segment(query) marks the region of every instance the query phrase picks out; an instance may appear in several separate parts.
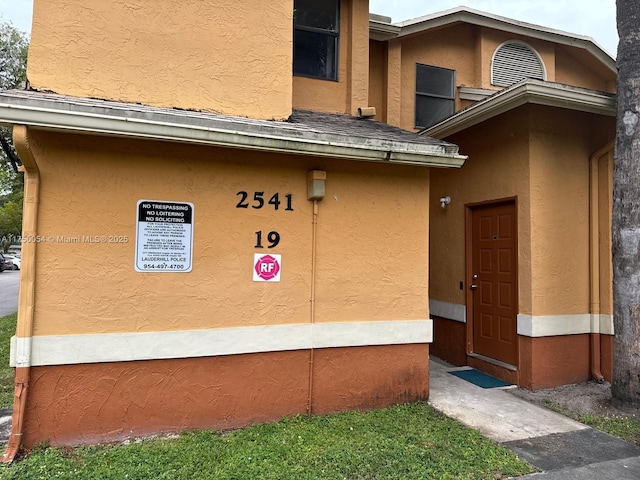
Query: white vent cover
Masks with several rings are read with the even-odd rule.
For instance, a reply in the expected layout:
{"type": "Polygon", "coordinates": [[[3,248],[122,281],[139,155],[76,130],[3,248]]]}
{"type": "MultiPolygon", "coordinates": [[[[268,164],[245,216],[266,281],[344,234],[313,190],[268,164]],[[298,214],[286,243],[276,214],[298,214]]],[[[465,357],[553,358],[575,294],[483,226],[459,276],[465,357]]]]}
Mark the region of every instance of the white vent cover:
{"type": "Polygon", "coordinates": [[[526,44],[514,42],[508,42],[503,44],[495,51],[492,64],[491,75],[491,83],[496,86],[507,87],[526,78],[545,80],[545,72],[543,63],[537,53],[526,44]]]}

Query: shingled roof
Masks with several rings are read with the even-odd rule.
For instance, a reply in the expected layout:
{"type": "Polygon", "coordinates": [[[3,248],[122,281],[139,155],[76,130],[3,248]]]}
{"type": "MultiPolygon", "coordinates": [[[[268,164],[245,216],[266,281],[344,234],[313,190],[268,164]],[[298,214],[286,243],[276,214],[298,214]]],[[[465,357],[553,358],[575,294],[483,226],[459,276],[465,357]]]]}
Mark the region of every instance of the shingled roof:
{"type": "Polygon", "coordinates": [[[259,120],[213,113],[165,108],[97,99],[83,98],[26,90],[13,90],[0,93],[0,123],[11,125],[22,124],[33,128],[86,134],[153,139],[157,140],[210,145],[259,151],[269,151],[355,160],[444,167],[460,167],[467,158],[458,154],[458,147],[450,143],[420,135],[368,119],[361,119],[348,115],[296,110],[287,121],[259,120]]]}

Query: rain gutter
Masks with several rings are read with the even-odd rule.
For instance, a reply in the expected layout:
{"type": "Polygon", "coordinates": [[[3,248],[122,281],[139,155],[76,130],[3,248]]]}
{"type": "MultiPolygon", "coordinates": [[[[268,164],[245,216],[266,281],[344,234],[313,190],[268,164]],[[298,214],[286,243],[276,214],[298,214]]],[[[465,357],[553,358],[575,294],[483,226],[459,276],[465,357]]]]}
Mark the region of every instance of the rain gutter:
{"type": "Polygon", "coordinates": [[[27,95],[0,94],[0,123],[25,125],[36,129],[76,133],[145,139],[236,148],[248,150],[372,162],[433,167],[462,167],[467,157],[458,154],[457,146],[449,144],[431,144],[364,137],[318,131],[304,125],[271,121],[259,121],[238,117],[227,117],[219,115],[207,116],[198,112],[145,108],[131,103],[131,110],[126,110],[127,104],[118,104],[121,108],[108,108],[91,104],[89,100],[76,102],[46,98],[29,99],[27,95]]]}

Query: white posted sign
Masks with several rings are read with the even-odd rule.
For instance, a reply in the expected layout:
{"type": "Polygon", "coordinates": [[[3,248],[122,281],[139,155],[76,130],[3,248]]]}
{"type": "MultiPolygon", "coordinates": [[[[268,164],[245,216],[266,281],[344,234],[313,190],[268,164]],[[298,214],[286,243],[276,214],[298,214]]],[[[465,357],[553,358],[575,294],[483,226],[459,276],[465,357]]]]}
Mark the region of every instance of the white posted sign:
{"type": "Polygon", "coordinates": [[[194,208],[193,203],[150,200],[140,200],[137,204],[137,218],[135,270],[139,272],[190,272],[192,268],[193,236],[193,226],[194,208]]]}

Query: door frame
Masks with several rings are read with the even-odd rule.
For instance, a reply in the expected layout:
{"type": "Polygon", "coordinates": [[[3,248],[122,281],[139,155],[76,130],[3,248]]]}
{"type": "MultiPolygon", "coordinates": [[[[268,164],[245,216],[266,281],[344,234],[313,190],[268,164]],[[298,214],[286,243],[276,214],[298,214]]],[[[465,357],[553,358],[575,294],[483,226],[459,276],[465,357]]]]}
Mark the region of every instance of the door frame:
{"type": "MultiPolygon", "coordinates": [[[[517,332],[517,312],[519,312],[519,238],[518,196],[512,196],[503,198],[472,203],[465,204],[465,302],[466,324],[466,355],[474,354],[473,345],[473,293],[470,286],[472,282],[472,220],[473,210],[484,207],[508,204],[513,204],[515,211],[516,233],[515,239],[516,257],[515,271],[516,307],[516,333],[517,363],[516,368],[519,369],[520,360],[519,356],[520,348],[517,332]]],[[[499,365],[504,363],[496,359],[494,363],[499,365]]]]}

